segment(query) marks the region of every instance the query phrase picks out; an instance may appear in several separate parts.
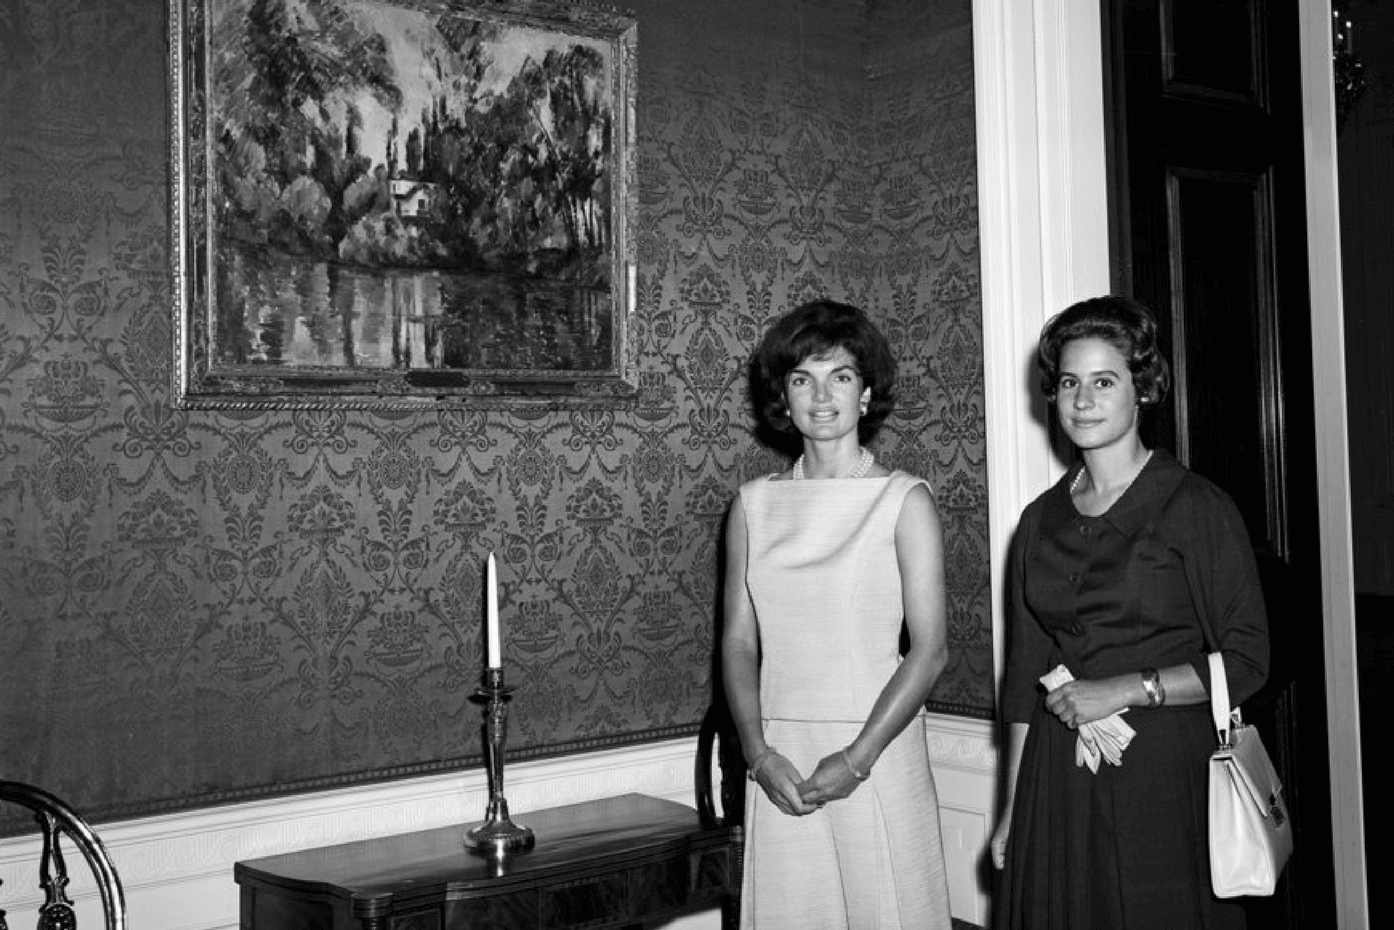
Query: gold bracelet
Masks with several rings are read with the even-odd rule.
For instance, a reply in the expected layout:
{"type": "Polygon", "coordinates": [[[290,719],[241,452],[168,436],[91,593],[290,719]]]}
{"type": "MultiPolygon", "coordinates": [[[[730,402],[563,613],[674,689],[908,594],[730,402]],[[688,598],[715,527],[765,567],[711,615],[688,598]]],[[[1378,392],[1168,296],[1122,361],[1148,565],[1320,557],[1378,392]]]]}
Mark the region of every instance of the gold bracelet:
{"type": "Polygon", "coordinates": [[[1142,685],[1148,697],[1148,708],[1152,709],[1162,706],[1166,700],[1166,692],[1157,669],[1152,667],[1141,669],[1142,685]]]}
{"type": "Polygon", "coordinates": [[[847,749],[844,747],[841,751],[841,758],[848,769],[857,781],[862,782],[866,781],[869,776],[870,772],[861,772],[856,769],[850,759],[847,749]]]}

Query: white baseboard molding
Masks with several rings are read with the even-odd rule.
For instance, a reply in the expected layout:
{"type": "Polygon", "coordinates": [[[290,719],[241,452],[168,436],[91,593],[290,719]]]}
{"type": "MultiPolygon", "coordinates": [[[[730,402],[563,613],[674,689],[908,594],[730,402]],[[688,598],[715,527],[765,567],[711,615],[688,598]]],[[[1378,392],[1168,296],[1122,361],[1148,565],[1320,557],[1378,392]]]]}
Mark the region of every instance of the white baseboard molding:
{"type": "MultiPolygon", "coordinates": [[[[132,930],[236,930],[239,922],[238,889],[233,879],[234,862],[307,848],[477,821],[483,816],[487,792],[483,770],[470,771],[318,792],[100,825],[98,830],[123,881],[132,930]]],[[[983,922],[987,902],[977,867],[991,831],[992,794],[996,767],[991,728],[987,723],[937,715],[926,719],[930,755],[938,788],[954,915],[978,923],[983,922]]],[[[506,791],[512,816],[523,824],[529,811],[633,792],[693,804],[694,738],[508,765],[506,791]]],[[[26,926],[42,901],[37,872],[40,843],[36,836],[0,841],[0,902],[12,927],[26,926]]],[[[66,858],[73,878],[68,893],[78,905],[78,926],[101,926],[99,906],[82,858],[71,851],[66,858]]],[[[720,925],[716,911],[687,916],[669,925],[672,930],[714,930],[720,925]]]]}

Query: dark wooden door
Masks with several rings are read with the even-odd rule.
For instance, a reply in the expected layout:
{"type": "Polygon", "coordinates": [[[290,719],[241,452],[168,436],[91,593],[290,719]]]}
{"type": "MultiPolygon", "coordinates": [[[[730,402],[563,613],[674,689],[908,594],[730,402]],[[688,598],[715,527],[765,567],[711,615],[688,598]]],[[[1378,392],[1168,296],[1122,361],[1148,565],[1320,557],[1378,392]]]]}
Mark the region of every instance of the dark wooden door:
{"type": "Polygon", "coordinates": [[[1265,584],[1273,649],[1270,682],[1244,707],[1280,767],[1293,817],[1297,850],[1273,899],[1250,899],[1250,928],[1326,926],[1334,907],[1315,463],[1310,317],[1306,263],[1297,1],[1291,0],[1105,0],[1106,93],[1111,121],[1110,174],[1114,287],[1147,302],[1157,312],[1177,377],[1173,399],[1157,415],[1146,436],[1230,492],[1244,514],[1265,584]]]}

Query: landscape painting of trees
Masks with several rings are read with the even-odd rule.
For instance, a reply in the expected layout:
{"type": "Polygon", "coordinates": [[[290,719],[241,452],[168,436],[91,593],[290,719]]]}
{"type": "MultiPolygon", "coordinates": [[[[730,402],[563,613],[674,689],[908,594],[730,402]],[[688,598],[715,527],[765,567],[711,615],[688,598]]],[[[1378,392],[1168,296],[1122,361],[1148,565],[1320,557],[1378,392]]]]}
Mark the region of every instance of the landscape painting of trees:
{"type": "Polygon", "coordinates": [[[176,148],[182,152],[175,194],[181,213],[178,391],[186,402],[212,397],[280,403],[510,397],[603,397],[626,393],[623,331],[628,301],[624,244],[632,114],[633,21],[610,9],[583,4],[531,2],[370,2],[361,0],[185,0],[176,23],[176,148]]]}

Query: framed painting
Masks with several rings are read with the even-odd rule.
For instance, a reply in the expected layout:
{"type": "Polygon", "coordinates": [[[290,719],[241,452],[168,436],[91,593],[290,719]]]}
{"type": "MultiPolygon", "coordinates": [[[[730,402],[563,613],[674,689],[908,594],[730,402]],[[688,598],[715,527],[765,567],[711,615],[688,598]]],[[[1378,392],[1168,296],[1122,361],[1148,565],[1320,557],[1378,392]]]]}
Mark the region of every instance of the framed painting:
{"type": "Polygon", "coordinates": [[[170,13],[175,400],[182,407],[414,406],[443,403],[619,404],[635,393],[626,337],[634,290],[631,241],[636,25],[632,16],[601,5],[537,0],[173,0],[170,13]]]}

